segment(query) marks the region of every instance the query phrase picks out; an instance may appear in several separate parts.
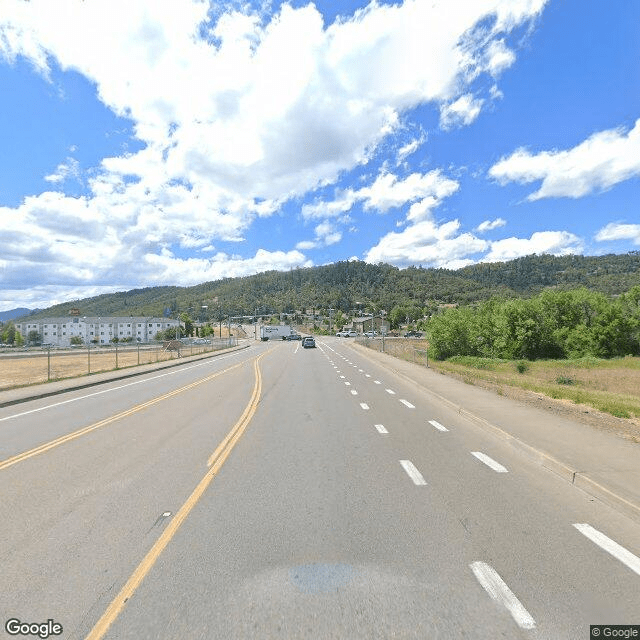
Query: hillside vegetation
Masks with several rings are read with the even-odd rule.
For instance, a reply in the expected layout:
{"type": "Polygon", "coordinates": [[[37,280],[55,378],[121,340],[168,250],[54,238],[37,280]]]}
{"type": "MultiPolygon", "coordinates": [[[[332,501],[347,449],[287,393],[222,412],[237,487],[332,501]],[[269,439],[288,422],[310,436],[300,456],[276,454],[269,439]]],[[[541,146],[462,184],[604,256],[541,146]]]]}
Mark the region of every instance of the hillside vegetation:
{"type": "Polygon", "coordinates": [[[67,315],[72,308],[79,308],[81,315],[161,316],[187,312],[195,319],[215,319],[228,315],[253,315],[257,309],[260,314],[333,309],[347,313],[356,309],[364,311],[391,310],[396,307],[403,307],[409,316],[417,317],[434,312],[440,304],[476,304],[497,296],[508,299],[533,297],[547,288],[565,290],[584,287],[609,297],[619,295],[640,284],[640,251],[622,255],[557,257],[546,255],[525,257],[502,263],[477,264],[459,270],[412,268],[401,269],[385,264],[372,265],[359,261],[346,261],[324,266],[280,272],[272,271],[241,278],[228,278],[191,287],[167,286],[138,289],[95,297],[54,306],[28,316],[34,318],[67,315]]]}

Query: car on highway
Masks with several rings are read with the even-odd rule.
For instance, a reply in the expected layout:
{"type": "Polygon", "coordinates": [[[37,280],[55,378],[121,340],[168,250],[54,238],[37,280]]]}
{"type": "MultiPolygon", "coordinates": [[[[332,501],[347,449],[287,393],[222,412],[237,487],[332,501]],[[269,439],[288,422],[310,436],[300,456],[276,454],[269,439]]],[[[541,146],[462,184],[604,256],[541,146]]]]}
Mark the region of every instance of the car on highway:
{"type": "Polygon", "coordinates": [[[302,344],[303,348],[315,348],[316,344],[315,345],[315,340],[313,337],[307,336],[309,337],[305,337],[302,341],[302,344]]]}
{"type": "Polygon", "coordinates": [[[300,334],[292,333],[285,339],[292,340],[302,340],[302,336],[300,334]]]}

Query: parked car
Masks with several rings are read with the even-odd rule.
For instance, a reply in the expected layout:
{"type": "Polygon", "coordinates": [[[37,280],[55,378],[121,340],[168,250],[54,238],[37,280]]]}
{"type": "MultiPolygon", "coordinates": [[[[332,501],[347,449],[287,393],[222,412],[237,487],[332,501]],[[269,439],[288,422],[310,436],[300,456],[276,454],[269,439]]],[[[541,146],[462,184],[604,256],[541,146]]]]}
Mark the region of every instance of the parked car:
{"type": "Polygon", "coordinates": [[[314,348],[316,347],[315,340],[313,337],[307,336],[309,337],[305,337],[302,341],[302,344],[303,348],[314,348]]]}
{"type": "Polygon", "coordinates": [[[366,337],[374,337],[378,335],[378,332],[374,331],[368,331],[370,332],[365,332],[364,335],[366,337]]]}
{"type": "Polygon", "coordinates": [[[345,337],[357,337],[357,335],[358,335],[356,331],[351,330],[351,331],[344,332],[345,337]]]}
{"type": "Polygon", "coordinates": [[[346,337],[347,332],[345,331],[339,331],[335,334],[336,336],[337,337],[346,337]]]}
{"type": "Polygon", "coordinates": [[[412,337],[422,338],[422,333],[417,331],[412,330],[407,332],[404,335],[405,338],[412,337]]]}

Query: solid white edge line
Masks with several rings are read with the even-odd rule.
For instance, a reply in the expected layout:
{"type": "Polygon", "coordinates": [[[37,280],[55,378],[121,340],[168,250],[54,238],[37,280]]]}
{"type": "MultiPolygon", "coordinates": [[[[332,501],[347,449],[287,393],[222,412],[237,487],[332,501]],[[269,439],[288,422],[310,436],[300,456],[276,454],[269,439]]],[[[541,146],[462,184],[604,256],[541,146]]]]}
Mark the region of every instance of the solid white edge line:
{"type": "Polygon", "coordinates": [[[602,533],[586,523],[578,523],[573,525],[575,528],[597,545],[624,564],[638,575],[640,575],[640,559],[632,553],[602,533]]]}
{"type": "Polygon", "coordinates": [[[423,486],[427,484],[424,478],[412,462],[408,460],[400,460],[400,462],[405,471],[409,476],[416,486],[423,486]]]}
{"type": "Polygon", "coordinates": [[[400,399],[399,401],[406,406],[412,409],[416,407],[411,403],[408,401],[404,399],[400,399]]]}
{"type": "Polygon", "coordinates": [[[387,434],[389,433],[384,426],[385,425],[380,424],[376,424],[375,427],[380,434],[387,434]]]}
{"type": "MultiPolygon", "coordinates": [[[[208,358],[206,361],[175,369],[175,370],[149,377],[145,377],[139,380],[132,382],[76,397],[19,413],[0,418],[1,422],[31,414],[89,398],[145,383],[193,369],[211,364],[211,362],[208,358]]],[[[243,352],[236,352],[217,357],[216,362],[232,357],[243,352]]],[[[73,392],[75,389],[70,389],[66,392],[73,392]]],[[[143,377],[146,373],[139,373],[143,377]]],[[[107,380],[104,384],[108,384],[107,380]]]]}
{"type": "Polygon", "coordinates": [[[497,462],[487,455],[481,452],[471,452],[472,455],[496,472],[501,473],[507,473],[508,471],[505,467],[497,462]]]}
{"type": "Polygon", "coordinates": [[[395,391],[394,391],[391,389],[388,388],[384,390],[391,395],[395,395],[395,391]]]}
{"type": "Polygon", "coordinates": [[[532,629],[537,626],[533,618],[520,602],[495,570],[489,565],[481,561],[477,561],[469,565],[479,583],[485,590],[489,594],[491,598],[505,606],[518,626],[524,629],[532,629]]]}
{"type": "Polygon", "coordinates": [[[367,403],[360,403],[361,408],[364,410],[369,410],[369,407],[367,403]]]}
{"type": "Polygon", "coordinates": [[[428,422],[434,427],[440,431],[444,432],[448,432],[449,430],[441,424],[438,422],[434,420],[429,420],[428,422]]]}

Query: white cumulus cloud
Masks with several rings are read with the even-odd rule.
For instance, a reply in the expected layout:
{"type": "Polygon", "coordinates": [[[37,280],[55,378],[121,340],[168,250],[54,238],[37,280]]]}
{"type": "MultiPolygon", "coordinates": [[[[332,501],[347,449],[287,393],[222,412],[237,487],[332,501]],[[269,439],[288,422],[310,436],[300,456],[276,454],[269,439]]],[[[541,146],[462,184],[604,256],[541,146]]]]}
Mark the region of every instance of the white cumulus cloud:
{"type": "Polygon", "coordinates": [[[501,184],[512,182],[526,184],[538,181],[542,181],[539,189],[528,196],[530,201],[551,197],[565,197],[578,198],[594,192],[606,190],[621,182],[640,175],[640,118],[630,130],[619,128],[597,132],[572,149],[561,151],[544,151],[537,154],[532,154],[524,148],[519,149],[509,156],[502,159],[489,169],[489,175],[501,184]]]}
{"type": "Polygon", "coordinates": [[[635,245],[640,245],[640,224],[610,223],[599,230],[595,237],[596,241],[600,242],[620,240],[631,240],[635,245]]]}
{"type": "Polygon", "coordinates": [[[532,254],[551,254],[557,256],[582,253],[584,247],[582,241],[578,236],[566,231],[544,231],[533,233],[530,238],[520,238],[512,237],[492,242],[490,252],[482,258],[482,262],[491,262],[506,261],[532,254]]]}
{"type": "MultiPolygon", "coordinates": [[[[404,113],[422,104],[443,105],[444,123],[471,123],[489,97],[477,81],[483,75],[492,83],[515,59],[505,40],[514,30],[537,19],[546,0],[463,0],[436,3],[413,0],[383,5],[375,2],[328,25],[312,3],[297,8],[284,3],[272,16],[246,7],[239,10],[200,0],[173,2],[104,0],[3,0],[0,15],[0,61],[10,64],[23,57],[47,79],[54,68],[81,74],[95,87],[96,97],[116,115],[129,119],[142,150],[102,160],[83,199],[47,192],[26,197],[20,206],[2,208],[3,219],[21,221],[25,226],[6,225],[0,237],[0,256],[20,256],[4,276],[5,284],[42,282],[105,286],[122,281],[122,273],[139,273],[140,284],[204,279],[308,263],[299,251],[264,252],[242,259],[222,253],[212,260],[175,258],[172,247],[205,248],[220,241],[241,243],[256,217],[273,215],[287,201],[336,182],[343,173],[368,162],[385,139],[399,130],[404,113]]],[[[341,199],[307,210],[308,217],[326,219],[320,208],[338,216],[360,199],[366,209],[385,211],[402,203],[423,201],[423,214],[458,185],[433,172],[401,178],[386,173],[364,190],[346,191],[341,199]]],[[[61,188],[75,169],[67,160],[46,178],[61,188]]],[[[325,244],[338,241],[338,229],[318,237],[325,244]]]]}
{"type": "Polygon", "coordinates": [[[476,231],[481,233],[495,229],[506,225],[506,221],[501,218],[497,218],[493,220],[486,220],[481,223],[476,227],[476,231]]]}

